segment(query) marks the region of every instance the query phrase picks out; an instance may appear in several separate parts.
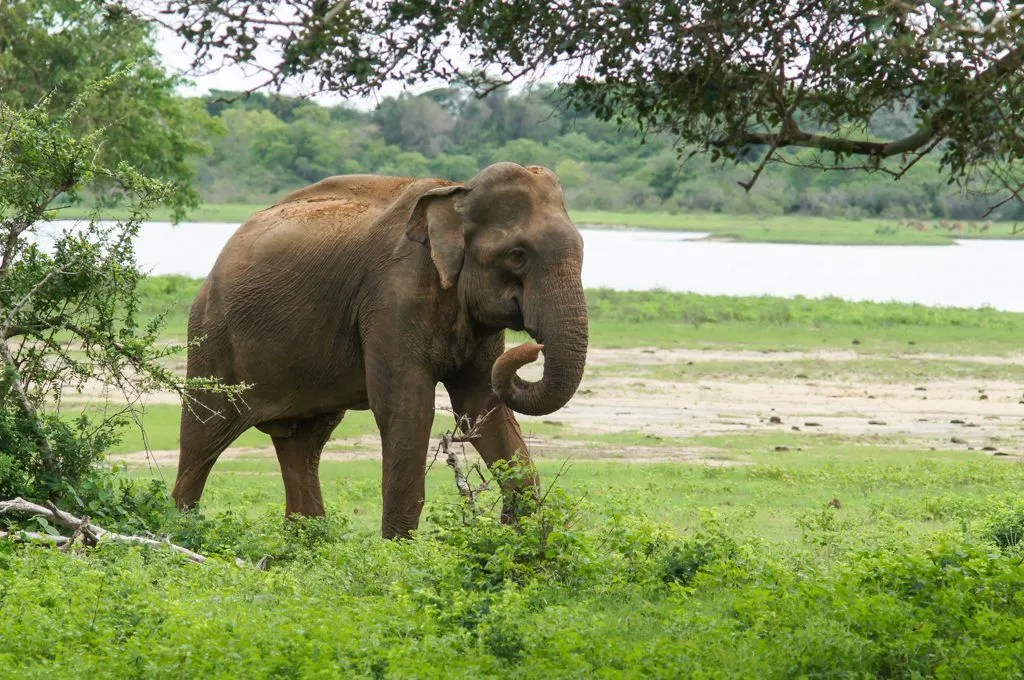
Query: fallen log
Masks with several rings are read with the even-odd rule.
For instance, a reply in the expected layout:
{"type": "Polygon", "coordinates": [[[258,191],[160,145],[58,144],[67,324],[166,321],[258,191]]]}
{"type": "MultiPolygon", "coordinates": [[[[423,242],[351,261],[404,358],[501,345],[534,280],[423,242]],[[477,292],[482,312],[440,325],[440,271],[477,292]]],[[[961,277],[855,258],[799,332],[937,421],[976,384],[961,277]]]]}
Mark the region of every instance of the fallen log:
{"type": "MultiPolygon", "coordinates": [[[[105,541],[133,542],[151,547],[166,547],[194,562],[201,563],[207,561],[205,556],[169,542],[141,536],[130,535],[109,531],[89,522],[87,517],[83,520],[57,508],[52,503],[47,507],[19,498],[7,501],[0,501],[0,514],[15,512],[42,516],[51,520],[54,524],[74,531],[76,538],[80,535],[87,541],[93,544],[105,541]]],[[[0,537],[15,537],[32,532],[0,532],[0,537]]],[[[62,542],[53,541],[57,546],[69,543],[72,539],[65,537],[49,537],[54,539],[63,538],[62,542]]]]}
{"type": "Polygon", "coordinates": [[[27,542],[35,542],[53,545],[59,547],[71,545],[71,538],[63,536],[55,536],[38,532],[22,531],[0,531],[0,539],[9,539],[14,541],[27,542]]]}

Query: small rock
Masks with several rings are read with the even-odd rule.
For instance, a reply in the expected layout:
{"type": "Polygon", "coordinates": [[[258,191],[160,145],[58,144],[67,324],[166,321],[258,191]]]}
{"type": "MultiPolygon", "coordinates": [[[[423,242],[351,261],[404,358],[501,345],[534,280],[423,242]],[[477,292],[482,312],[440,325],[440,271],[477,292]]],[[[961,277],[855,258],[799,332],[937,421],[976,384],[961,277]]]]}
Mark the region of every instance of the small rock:
{"type": "Polygon", "coordinates": [[[867,399],[875,399],[877,398],[873,395],[869,395],[868,394],[867,399]]]}
{"type": "Polygon", "coordinates": [[[797,374],[796,374],[795,378],[800,379],[809,379],[808,375],[803,373],[799,373],[797,374]]]}
{"type": "Polygon", "coordinates": [[[868,423],[870,425],[883,426],[887,425],[887,421],[877,420],[869,420],[868,423]]]}
{"type": "Polygon", "coordinates": [[[963,445],[967,444],[967,441],[959,437],[954,436],[950,439],[951,443],[955,444],[959,444],[963,445]]]}
{"type": "Polygon", "coordinates": [[[810,421],[812,422],[805,422],[804,425],[806,427],[821,427],[821,423],[810,421]]]}
{"type": "Polygon", "coordinates": [[[922,386],[914,387],[915,391],[927,391],[927,388],[922,386]]]}
{"type": "Polygon", "coordinates": [[[853,339],[852,342],[853,345],[860,345],[861,343],[862,342],[858,339],[853,339]]]}
{"type": "Polygon", "coordinates": [[[694,365],[694,362],[692,361],[687,361],[687,363],[686,365],[690,366],[694,365]]]}
{"type": "Polygon", "coordinates": [[[979,396],[979,400],[988,400],[989,398],[987,394],[982,394],[979,396]]]}
{"type": "Polygon", "coordinates": [[[980,426],[976,423],[964,423],[963,427],[968,428],[976,428],[980,426]]]}
{"type": "Polygon", "coordinates": [[[797,426],[792,426],[791,429],[792,431],[796,431],[797,432],[801,431],[799,427],[797,426]]]}
{"type": "Polygon", "coordinates": [[[998,456],[1003,457],[1011,455],[1005,452],[1001,452],[997,451],[992,454],[994,456],[998,456]]]}
{"type": "Polygon", "coordinates": [[[774,447],[775,452],[783,452],[790,451],[790,448],[786,446],[780,446],[782,445],[774,447]]]}
{"type": "Polygon", "coordinates": [[[782,422],[781,418],[777,416],[771,416],[768,421],[771,424],[781,424],[782,422]]]}
{"type": "Polygon", "coordinates": [[[955,424],[964,425],[966,421],[959,419],[954,419],[950,420],[950,424],[955,424]]]}
{"type": "Polygon", "coordinates": [[[980,450],[990,452],[997,451],[997,448],[993,446],[985,446],[980,450]]]}

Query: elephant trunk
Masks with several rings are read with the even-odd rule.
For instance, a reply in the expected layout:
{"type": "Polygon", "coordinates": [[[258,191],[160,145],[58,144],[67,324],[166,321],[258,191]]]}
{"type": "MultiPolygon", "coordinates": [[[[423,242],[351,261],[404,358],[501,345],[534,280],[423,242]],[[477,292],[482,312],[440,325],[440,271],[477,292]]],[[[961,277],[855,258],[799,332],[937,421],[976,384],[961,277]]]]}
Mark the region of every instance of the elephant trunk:
{"type": "MultiPolygon", "coordinates": [[[[492,369],[492,385],[499,398],[514,411],[526,415],[540,416],[550,414],[566,404],[579,386],[585,366],[588,340],[588,323],[586,303],[577,267],[570,285],[557,285],[541,288],[543,300],[527,300],[527,308],[544,311],[531,315],[537,322],[528,325],[536,339],[543,344],[527,343],[507,351],[497,359],[492,369]],[[517,369],[535,360],[543,347],[545,360],[542,380],[531,383],[516,376],[517,369]]],[[[564,282],[568,277],[555,276],[554,280],[564,282]]]]}

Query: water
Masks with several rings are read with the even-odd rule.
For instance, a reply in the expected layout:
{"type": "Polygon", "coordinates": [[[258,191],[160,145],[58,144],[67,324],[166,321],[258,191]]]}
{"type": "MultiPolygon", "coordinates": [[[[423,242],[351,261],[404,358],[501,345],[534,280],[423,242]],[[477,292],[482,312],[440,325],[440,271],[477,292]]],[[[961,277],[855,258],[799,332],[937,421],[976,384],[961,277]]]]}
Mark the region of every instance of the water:
{"type": "MultiPolygon", "coordinates": [[[[585,257],[583,276],[585,286],[632,290],[661,289],[711,294],[825,297],[831,295],[853,300],[916,302],[936,306],[981,307],[1024,312],[1024,241],[963,241],[954,246],[842,246],[736,243],[701,240],[707,234],[629,230],[583,230],[585,257]]],[[[157,222],[145,225],[136,246],[140,263],[153,273],[206,276],[225,242],[238,226],[233,224],[193,223],[175,226],[157,222]]]]}

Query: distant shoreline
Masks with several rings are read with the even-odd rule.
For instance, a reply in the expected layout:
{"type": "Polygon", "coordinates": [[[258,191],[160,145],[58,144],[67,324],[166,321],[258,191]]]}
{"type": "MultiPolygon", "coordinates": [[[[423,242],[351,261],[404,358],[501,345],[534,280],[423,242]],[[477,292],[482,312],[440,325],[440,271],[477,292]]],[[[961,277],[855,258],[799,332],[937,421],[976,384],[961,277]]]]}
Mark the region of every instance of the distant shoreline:
{"type": "MultiPolygon", "coordinates": [[[[828,218],[802,215],[772,216],[710,214],[627,213],[604,211],[584,211],[571,210],[570,215],[578,225],[598,229],[638,229],[709,233],[708,240],[756,243],[842,245],[952,245],[958,239],[1024,239],[1024,228],[1015,234],[1016,223],[917,219],[907,220],[876,218],[856,219],[828,218]]],[[[263,204],[204,204],[189,213],[188,222],[240,223],[267,206],[263,204]]],[[[80,205],[58,210],[58,219],[78,219],[88,215],[89,209],[80,205]]],[[[169,212],[165,210],[154,211],[152,221],[170,221],[169,212]]],[[[107,214],[111,218],[123,217],[124,211],[112,210],[107,214]]]]}

